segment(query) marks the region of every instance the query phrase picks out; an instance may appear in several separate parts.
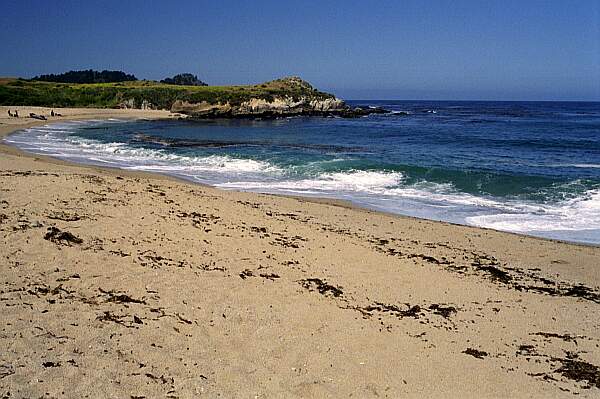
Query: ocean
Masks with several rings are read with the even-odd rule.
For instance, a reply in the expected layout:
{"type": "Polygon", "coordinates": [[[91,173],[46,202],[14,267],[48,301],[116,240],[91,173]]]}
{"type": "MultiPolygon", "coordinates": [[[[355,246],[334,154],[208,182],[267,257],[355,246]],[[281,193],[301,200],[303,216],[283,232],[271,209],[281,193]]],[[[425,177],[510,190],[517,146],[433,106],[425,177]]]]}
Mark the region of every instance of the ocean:
{"type": "Polygon", "coordinates": [[[352,101],[351,105],[379,106],[392,110],[392,114],[370,116],[356,119],[295,117],[273,120],[153,121],[97,120],[55,123],[18,132],[8,137],[6,142],[27,151],[82,163],[163,173],[225,189],[344,199],[367,208],[423,218],[584,243],[600,244],[600,103],[550,102],[352,101]]]}

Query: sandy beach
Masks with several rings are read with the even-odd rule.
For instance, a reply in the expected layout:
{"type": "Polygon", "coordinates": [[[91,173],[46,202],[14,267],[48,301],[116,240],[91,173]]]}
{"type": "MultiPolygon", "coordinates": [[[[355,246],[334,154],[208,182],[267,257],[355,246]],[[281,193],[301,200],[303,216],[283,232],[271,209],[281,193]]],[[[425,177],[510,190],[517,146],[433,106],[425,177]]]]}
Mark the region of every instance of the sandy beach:
{"type": "MultiPolygon", "coordinates": [[[[239,397],[243,398],[400,397],[596,397],[600,396],[600,248],[373,212],[343,203],[218,190],[161,176],[72,164],[32,155],[0,143],[0,319],[0,397],[80,398],[85,397],[145,398],[239,397]]],[[[64,115],[42,122],[23,117],[32,112],[49,115],[50,109],[18,107],[21,118],[8,118],[8,107],[0,107],[0,137],[27,126],[71,119],[124,118],[178,118],[167,111],[54,109],[64,115]]]]}

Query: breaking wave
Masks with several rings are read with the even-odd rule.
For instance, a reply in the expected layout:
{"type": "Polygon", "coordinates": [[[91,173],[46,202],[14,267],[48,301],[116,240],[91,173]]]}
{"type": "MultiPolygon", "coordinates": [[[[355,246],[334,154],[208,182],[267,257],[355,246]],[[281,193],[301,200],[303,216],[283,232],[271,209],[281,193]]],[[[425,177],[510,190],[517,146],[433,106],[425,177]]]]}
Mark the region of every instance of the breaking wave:
{"type": "Polygon", "coordinates": [[[600,229],[600,190],[590,190],[581,196],[554,204],[546,204],[533,207],[532,212],[508,212],[470,217],[466,219],[467,223],[472,225],[506,231],[523,233],[553,231],[573,231],[596,230],[600,229]]]}
{"type": "Polygon", "coordinates": [[[249,181],[227,182],[215,185],[221,188],[251,190],[258,191],[303,193],[311,194],[344,192],[349,193],[356,192],[374,194],[383,194],[389,188],[398,185],[402,180],[403,175],[399,172],[356,171],[329,173],[324,173],[315,178],[277,181],[249,181]]]}
{"type": "Polygon", "coordinates": [[[253,175],[266,173],[279,174],[281,170],[267,162],[257,160],[236,158],[226,155],[195,156],[176,154],[163,149],[154,149],[139,147],[134,147],[124,142],[114,142],[106,143],[99,141],[71,135],[77,128],[73,125],[62,124],[60,125],[50,125],[39,128],[25,129],[22,133],[9,136],[6,141],[25,150],[50,156],[89,164],[110,165],[126,169],[135,170],[153,171],[192,177],[204,172],[212,172],[212,174],[239,175],[253,175]]]}

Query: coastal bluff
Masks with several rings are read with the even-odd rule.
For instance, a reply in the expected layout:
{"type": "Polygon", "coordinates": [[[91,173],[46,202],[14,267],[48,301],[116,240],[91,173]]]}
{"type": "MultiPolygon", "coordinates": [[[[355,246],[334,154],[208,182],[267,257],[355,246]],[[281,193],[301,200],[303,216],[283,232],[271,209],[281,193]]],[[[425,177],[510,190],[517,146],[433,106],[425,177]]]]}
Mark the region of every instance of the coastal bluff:
{"type": "Polygon", "coordinates": [[[358,117],[376,113],[385,113],[389,111],[376,107],[352,107],[332,94],[320,91],[307,82],[298,77],[287,77],[255,85],[219,86],[189,86],[168,84],[152,81],[135,81],[108,83],[60,83],[8,78],[0,78],[0,105],[12,106],[72,107],[153,110],[166,110],[184,115],[193,119],[228,118],[271,118],[293,116],[319,116],[358,117]]]}
{"type": "Polygon", "coordinates": [[[378,108],[353,108],[349,106],[342,100],[330,94],[321,92],[315,89],[307,82],[297,77],[288,77],[263,84],[264,88],[270,89],[270,95],[252,97],[243,101],[228,101],[213,103],[206,101],[192,103],[180,100],[175,101],[171,108],[171,112],[182,113],[194,118],[247,117],[270,117],[302,115],[307,116],[330,116],[355,117],[384,111],[378,108]]]}

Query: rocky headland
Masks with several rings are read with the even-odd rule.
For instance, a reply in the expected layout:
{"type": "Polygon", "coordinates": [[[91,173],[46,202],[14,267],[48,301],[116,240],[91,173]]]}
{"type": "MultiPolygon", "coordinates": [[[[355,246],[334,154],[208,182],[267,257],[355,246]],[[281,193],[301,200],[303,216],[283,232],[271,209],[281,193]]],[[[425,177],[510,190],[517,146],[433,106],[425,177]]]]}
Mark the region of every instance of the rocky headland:
{"type": "Polygon", "coordinates": [[[241,102],[231,101],[217,102],[217,103],[205,101],[197,102],[191,102],[179,100],[175,101],[171,107],[171,112],[182,113],[194,118],[239,118],[258,117],[262,118],[296,116],[334,116],[350,118],[364,116],[376,113],[388,113],[389,111],[379,107],[351,107],[342,100],[330,94],[317,91],[307,82],[297,77],[290,77],[263,84],[276,88],[273,94],[265,97],[261,96],[253,97],[241,102]]]}
{"type": "Polygon", "coordinates": [[[272,118],[294,116],[314,116],[359,117],[375,113],[386,113],[390,111],[377,107],[352,107],[332,94],[320,91],[307,82],[297,77],[288,77],[254,85],[236,86],[198,86],[170,84],[152,81],[135,81],[91,84],[48,82],[20,79],[0,78],[0,105],[15,106],[70,107],[151,110],[165,110],[185,115],[193,119],[226,118],[272,118]]]}

